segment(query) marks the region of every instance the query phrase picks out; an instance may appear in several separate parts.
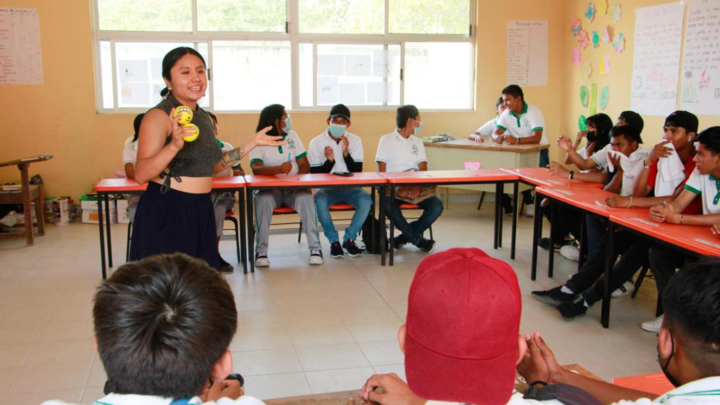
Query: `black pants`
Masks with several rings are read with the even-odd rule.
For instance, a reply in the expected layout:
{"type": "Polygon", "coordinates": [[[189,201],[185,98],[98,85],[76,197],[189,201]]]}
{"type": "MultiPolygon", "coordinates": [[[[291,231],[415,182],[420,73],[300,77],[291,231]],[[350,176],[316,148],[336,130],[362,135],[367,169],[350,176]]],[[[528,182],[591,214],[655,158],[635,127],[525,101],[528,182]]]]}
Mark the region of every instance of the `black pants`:
{"type": "MultiPolygon", "coordinates": [[[[617,263],[613,267],[611,273],[610,291],[614,291],[624,283],[630,280],[635,273],[642,267],[649,265],[648,257],[648,253],[650,249],[651,243],[645,239],[639,239],[628,248],[617,263]]],[[[588,304],[592,305],[603,298],[604,290],[606,280],[603,276],[598,282],[584,292],[582,294],[588,304]]]]}
{"type": "Polygon", "coordinates": [[[217,247],[217,241],[214,210],[210,193],[200,194],[187,193],[171,189],[165,194],[160,193],[161,186],[153,182],[149,182],[146,192],[142,195],[134,218],[130,259],[134,261],[153,255],[179,252],[205,260],[212,268],[219,269],[219,257],[217,247]]]}
{"type": "Polygon", "coordinates": [[[684,267],[685,263],[690,260],[690,257],[683,253],[662,245],[652,245],[649,250],[650,262],[650,267],[655,277],[658,293],[658,298],[661,299],[664,291],[670,280],[676,273],[676,269],[684,267]]]}
{"type": "MultiPolygon", "coordinates": [[[[559,245],[565,245],[565,240],[564,239],[566,235],[571,234],[578,240],[580,237],[582,214],[580,211],[558,204],[555,208],[555,222],[552,227],[552,231],[551,238],[553,243],[559,245]]],[[[552,203],[542,208],[543,215],[551,222],[551,215],[552,205],[558,203],[553,202],[552,203]]]]}

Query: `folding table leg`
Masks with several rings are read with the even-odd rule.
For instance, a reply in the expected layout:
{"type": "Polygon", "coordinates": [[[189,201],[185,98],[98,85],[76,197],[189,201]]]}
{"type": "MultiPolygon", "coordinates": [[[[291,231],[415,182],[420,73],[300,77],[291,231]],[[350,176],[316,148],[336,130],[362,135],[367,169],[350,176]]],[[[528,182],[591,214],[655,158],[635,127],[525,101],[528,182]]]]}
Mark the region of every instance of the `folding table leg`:
{"type": "MultiPolygon", "coordinates": [[[[379,196],[378,218],[380,226],[382,232],[385,232],[385,220],[386,212],[385,208],[386,204],[385,198],[386,192],[386,186],[380,186],[379,189],[380,189],[379,196]]],[[[380,249],[381,255],[381,266],[386,266],[386,244],[381,243],[380,249]]],[[[392,242],[390,240],[390,249],[393,249],[392,242]]]]}
{"type": "Polygon", "coordinates": [[[98,221],[99,231],[100,246],[101,260],[101,269],[102,279],[107,279],[107,273],[105,257],[105,244],[103,224],[103,204],[101,204],[102,194],[98,192],[98,209],[99,217],[98,221]]]}
{"type": "MultiPolygon", "coordinates": [[[[512,225],[511,255],[511,259],[514,260],[516,252],[516,244],[517,222],[517,204],[514,204],[513,210],[512,225]]],[[[519,185],[519,181],[515,181],[514,185],[513,194],[513,201],[517,201],[518,199],[519,185]]]]}
{"type": "Polygon", "coordinates": [[[537,268],[538,242],[541,237],[542,233],[542,216],[538,214],[540,207],[540,200],[537,195],[534,202],[535,206],[534,225],[532,247],[531,278],[532,281],[536,280],[537,268]]]}
{"type": "Polygon", "coordinates": [[[246,216],[246,203],[245,199],[244,190],[238,190],[239,199],[238,197],[239,207],[238,214],[240,218],[240,225],[241,253],[241,259],[243,267],[244,273],[247,274],[248,256],[247,241],[246,216]]]}
{"type": "MultiPolygon", "coordinates": [[[[113,267],[112,251],[111,232],[111,228],[112,220],[110,214],[111,212],[109,208],[109,199],[110,195],[106,193],[105,198],[105,207],[107,214],[106,228],[107,238],[108,261],[109,267],[113,267]]],[[[98,199],[98,205],[102,204],[101,198],[98,199]]]]}
{"type": "Polygon", "coordinates": [[[389,185],[390,189],[390,202],[391,208],[389,213],[390,225],[390,229],[389,242],[390,246],[389,259],[389,266],[394,266],[394,217],[395,213],[393,207],[395,203],[395,185],[389,185]]]}
{"type": "Polygon", "coordinates": [[[248,259],[250,263],[250,272],[253,273],[255,272],[255,256],[254,237],[255,239],[254,231],[253,200],[252,189],[247,187],[246,192],[247,219],[248,249],[248,259]]]}
{"type": "Polygon", "coordinates": [[[610,305],[611,301],[611,293],[610,289],[611,279],[611,272],[615,256],[615,231],[613,223],[609,220],[608,237],[608,246],[607,255],[605,259],[604,280],[604,290],[601,317],[602,326],[605,328],[609,328],[610,305]]]}

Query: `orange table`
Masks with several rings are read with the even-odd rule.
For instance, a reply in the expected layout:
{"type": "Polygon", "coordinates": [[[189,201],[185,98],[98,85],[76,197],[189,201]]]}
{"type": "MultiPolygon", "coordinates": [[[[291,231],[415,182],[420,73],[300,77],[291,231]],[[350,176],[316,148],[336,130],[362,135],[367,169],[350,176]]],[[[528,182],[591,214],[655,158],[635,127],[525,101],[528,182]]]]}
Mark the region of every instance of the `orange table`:
{"type": "MultiPolygon", "coordinates": [[[[322,173],[267,176],[245,175],[248,225],[249,247],[254,250],[254,241],[255,233],[253,221],[254,217],[253,212],[253,192],[260,190],[287,189],[331,188],[346,187],[373,187],[373,202],[375,186],[384,188],[387,183],[386,179],[378,173],[372,172],[359,172],[349,176],[344,176],[322,173]]],[[[254,252],[253,257],[249,259],[251,272],[255,270],[254,252]]],[[[381,203],[384,193],[380,193],[381,203]]],[[[383,265],[384,263],[384,251],[383,253],[383,265]]]]}
{"type": "MultiPolygon", "coordinates": [[[[396,188],[402,186],[469,184],[477,184],[496,183],[496,196],[502,195],[504,183],[514,183],[514,197],[517,202],[518,186],[518,175],[502,169],[487,169],[483,170],[457,170],[435,171],[393,172],[384,172],[380,174],[387,179],[390,186],[390,200],[394,201],[396,188]]],[[[502,209],[501,204],[495,203],[494,249],[501,247],[502,233],[502,209]]],[[[511,259],[515,256],[516,227],[517,223],[517,206],[513,220],[511,247],[511,259]]],[[[394,236],[394,229],[393,212],[390,211],[390,239],[391,243],[394,236]]],[[[394,249],[390,248],[389,263],[392,267],[394,260],[394,249]]],[[[380,222],[384,223],[384,206],[381,206],[380,222]]]]}
{"type": "MultiPolygon", "coordinates": [[[[109,196],[113,194],[141,194],[147,189],[147,184],[140,184],[134,180],[122,179],[102,179],[96,185],[94,189],[98,196],[99,227],[102,277],[105,279],[107,275],[106,267],[113,267],[112,258],[111,225],[111,220],[106,223],[107,247],[108,261],[105,260],[105,243],[103,231],[103,201],[105,211],[110,213],[109,206],[109,196]]],[[[217,189],[234,192],[238,192],[239,197],[238,201],[240,205],[240,221],[242,244],[242,249],[241,260],[246,273],[247,271],[247,254],[245,236],[244,195],[241,191],[245,186],[245,180],[240,176],[232,177],[218,177],[213,179],[213,189],[217,189]]]]}

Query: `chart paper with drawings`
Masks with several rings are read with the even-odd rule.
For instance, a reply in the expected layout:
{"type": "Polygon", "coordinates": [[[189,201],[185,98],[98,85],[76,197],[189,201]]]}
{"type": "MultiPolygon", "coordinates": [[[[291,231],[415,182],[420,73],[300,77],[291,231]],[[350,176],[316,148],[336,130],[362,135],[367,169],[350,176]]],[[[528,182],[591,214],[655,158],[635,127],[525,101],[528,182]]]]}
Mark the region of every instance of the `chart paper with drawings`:
{"type": "Polygon", "coordinates": [[[720,115],[720,40],[720,0],[691,0],[689,7],[687,19],[682,75],[682,91],[681,108],[697,114],[708,115],[720,115]]]}

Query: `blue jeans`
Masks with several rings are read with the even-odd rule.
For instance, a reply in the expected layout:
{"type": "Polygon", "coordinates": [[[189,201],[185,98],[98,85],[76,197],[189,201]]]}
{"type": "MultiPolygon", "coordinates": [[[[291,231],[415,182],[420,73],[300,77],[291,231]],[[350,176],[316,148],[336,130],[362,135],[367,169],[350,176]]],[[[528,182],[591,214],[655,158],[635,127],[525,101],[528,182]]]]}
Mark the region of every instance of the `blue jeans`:
{"type": "Polygon", "coordinates": [[[393,209],[394,221],[395,226],[401,231],[402,235],[406,241],[415,245],[421,240],[424,232],[439,218],[443,211],[443,206],[441,201],[438,197],[433,196],[417,204],[423,211],[421,217],[412,223],[408,223],[399,207],[405,201],[397,200],[391,203],[390,198],[386,198],[386,213],[393,209]]]}
{"type": "Polygon", "coordinates": [[[318,220],[322,226],[325,235],[331,244],[339,241],[338,233],[335,228],[329,210],[329,206],[339,203],[344,203],[352,205],[356,210],[352,218],[350,225],[345,232],[343,242],[350,240],[355,240],[364,223],[367,218],[372,206],[372,201],[370,196],[367,192],[360,188],[335,188],[333,189],[318,189],[315,194],[315,201],[317,209],[318,220]]]}

